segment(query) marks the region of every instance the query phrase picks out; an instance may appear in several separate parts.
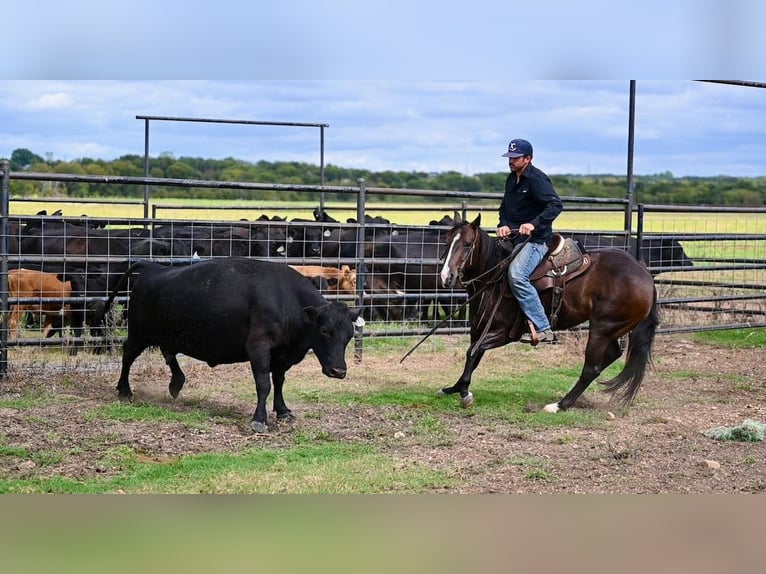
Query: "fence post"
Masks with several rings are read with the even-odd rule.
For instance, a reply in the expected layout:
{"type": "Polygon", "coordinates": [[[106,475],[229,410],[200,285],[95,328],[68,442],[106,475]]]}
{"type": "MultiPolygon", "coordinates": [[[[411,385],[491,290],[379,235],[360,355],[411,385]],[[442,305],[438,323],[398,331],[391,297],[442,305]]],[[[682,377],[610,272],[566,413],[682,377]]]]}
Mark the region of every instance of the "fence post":
{"type": "MultiPolygon", "coordinates": [[[[364,304],[365,270],[364,256],[365,222],[365,209],[366,193],[365,178],[358,178],[359,191],[357,197],[357,213],[356,256],[357,260],[356,264],[357,282],[357,308],[362,309],[364,304]]],[[[363,355],[363,334],[364,326],[355,329],[354,342],[354,357],[357,362],[361,362],[363,355]]]]}
{"type": "MultiPolygon", "coordinates": [[[[643,242],[644,226],[645,208],[645,204],[638,204],[637,228],[636,231],[636,244],[634,256],[639,262],[642,261],[641,253],[643,242]]],[[[648,262],[648,256],[647,259],[648,262]]]]}
{"type": "Polygon", "coordinates": [[[6,378],[8,374],[8,300],[8,249],[9,183],[10,163],[7,159],[2,164],[2,190],[0,198],[0,312],[6,319],[0,329],[0,378],[6,378]]]}
{"type": "Polygon", "coordinates": [[[635,122],[635,101],[636,93],[635,88],[636,84],[636,80],[631,80],[629,92],[629,114],[628,137],[627,177],[626,203],[625,208],[624,230],[630,235],[632,224],[632,213],[634,202],[634,195],[635,189],[633,168],[634,158],[635,122]]]}

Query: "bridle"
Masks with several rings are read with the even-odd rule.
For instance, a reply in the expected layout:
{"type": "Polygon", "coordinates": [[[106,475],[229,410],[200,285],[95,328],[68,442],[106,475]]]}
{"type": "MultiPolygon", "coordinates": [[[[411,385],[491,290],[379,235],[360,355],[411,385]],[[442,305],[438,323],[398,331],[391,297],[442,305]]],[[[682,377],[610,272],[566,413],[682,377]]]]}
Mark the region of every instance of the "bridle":
{"type": "MultiPolygon", "coordinates": [[[[457,268],[456,273],[458,278],[463,285],[467,285],[463,278],[465,269],[465,267],[471,263],[475,251],[478,234],[476,234],[473,240],[468,248],[467,256],[463,258],[461,265],[457,268]]],[[[475,279],[468,281],[471,282],[475,281],[475,279]]],[[[465,225],[464,228],[469,227],[468,225],[465,225]]]]}
{"type": "MultiPolygon", "coordinates": [[[[484,278],[499,269],[502,269],[518,252],[520,245],[513,249],[511,253],[496,264],[473,278],[468,280],[464,280],[464,275],[465,267],[471,263],[473,258],[477,242],[481,234],[475,231],[475,236],[468,249],[468,253],[461,264],[456,270],[457,277],[463,285],[467,287],[471,284],[484,278]]],[[[507,238],[499,239],[499,241],[511,240],[519,235],[518,231],[513,231],[511,236],[507,238]]],[[[498,280],[503,274],[497,274],[488,282],[491,284],[498,280]]],[[[468,228],[468,225],[463,226],[468,228]]]]}
{"type": "MultiPolygon", "coordinates": [[[[500,271],[482,286],[476,289],[466,300],[462,305],[455,310],[447,317],[432,327],[427,334],[400,359],[400,364],[408,357],[429,337],[439,328],[444,325],[479,296],[483,296],[487,289],[503,278],[505,274],[503,271],[504,265],[512,260],[519,251],[522,244],[515,247],[509,255],[493,266],[479,275],[467,281],[463,280],[463,274],[465,266],[470,262],[473,257],[479,232],[477,233],[468,250],[468,255],[460,266],[456,271],[456,273],[462,284],[467,287],[480,279],[493,272],[500,271]]],[[[484,331],[474,346],[469,353],[474,354],[477,347],[484,339],[490,324],[489,320],[484,331]]],[[[496,311],[502,297],[496,299],[495,307],[492,311],[493,316],[496,311]]],[[[517,236],[519,232],[514,232],[513,238],[517,236]]],[[[509,292],[502,296],[512,296],[509,292]]]]}

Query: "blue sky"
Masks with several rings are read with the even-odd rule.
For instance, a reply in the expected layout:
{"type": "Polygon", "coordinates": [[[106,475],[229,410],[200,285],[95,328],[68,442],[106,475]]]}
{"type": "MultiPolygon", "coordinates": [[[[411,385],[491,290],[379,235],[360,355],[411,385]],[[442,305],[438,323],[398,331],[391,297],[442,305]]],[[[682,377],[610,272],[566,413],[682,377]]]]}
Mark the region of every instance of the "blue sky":
{"type": "MultiPolygon", "coordinates": [[[[629,80],[507,81],[312,80],[168,81],[0,80],[0,156],[8,157],[15,148],[27,148],[40,155],[68,161],[83,157],[114,159],[124,154],[144,154],[144,122],[135,116],[146,115],[244,120],[325,123],[325,163],[374,171],[391,170],[438,172],[452,170],[467,174],[507,170],[507,160],[501,157],[510,139],[523,136],[535,146],[535,164],[551,173],[627,173],[629,80]]],[[[689,81],[638,81],[636,85],[636,133],[634,170],[637,175],[669,171],[678,176],[766,176],[766,89],[689,81]]],[[[319,163],[320,137],[319,128],[218,125],[183,122],[151,122],[150,155],[169,153],[178,156],[319,163]]]]}
{"type": "MultiPolygon", "coordinates": [[[[507,169],[501,154],[510,138],[523,137],[535,144],[535,164],[552,173],[626,173],[629,80],[599,80],[595,78],[660,78],[637,81],[635,173],[644,174],[766,176],[766,90],[669,79],[674,78],[755,78],[764,76],[766,3],[761,0],[600,0],[515,2],[511,0],[474,0],[469,3],[392,0],[385,2],[333,0],[216,0],[167,0],[99,1],[8,0],[4,5],[0,49],[5,56],[0,72],[0,157],[22,147],[66,161],[86,156],[111,160],[125,153],[143,153],[143,125],[136,114],[247,120],[326,123],[325,161],[336,165],[379,170],[456,171],[467,174],[507,169]]],[[[320,161],[318,129],[164,123],[152,123],[150,153],[266,160],[320,161]]]]}

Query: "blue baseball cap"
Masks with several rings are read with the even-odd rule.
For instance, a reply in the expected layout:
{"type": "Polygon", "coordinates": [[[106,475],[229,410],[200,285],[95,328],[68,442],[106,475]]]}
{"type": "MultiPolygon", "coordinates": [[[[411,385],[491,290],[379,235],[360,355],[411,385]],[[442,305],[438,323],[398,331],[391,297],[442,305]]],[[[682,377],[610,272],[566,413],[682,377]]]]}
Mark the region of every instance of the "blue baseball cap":
{"type": "Polygon", "coordinates": [[[508,152],[502,155],[502,157],[516,158],[523,156],[533,156],[533,149],[531,144],[527,140],[521,139],[512,139],[508,146],[508,152]]]}

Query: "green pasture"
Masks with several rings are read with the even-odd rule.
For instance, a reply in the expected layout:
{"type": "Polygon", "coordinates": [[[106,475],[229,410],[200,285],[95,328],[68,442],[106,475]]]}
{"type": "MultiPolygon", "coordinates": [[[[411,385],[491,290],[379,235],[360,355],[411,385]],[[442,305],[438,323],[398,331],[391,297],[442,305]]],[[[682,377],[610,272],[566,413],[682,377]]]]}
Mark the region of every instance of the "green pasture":
{"type": "MultiPolygon", "coordinates": [[[[158,207],[157,215],[159,219],[217,220],[226,221],[245,219],[253,220],[263,214],[302,218],[313,220],[313,210],[319,205],[315,202],[239,201],[188,199],[175,199],[153,200],[152,205],[158,207]],[[288,206],[290,211],[279,211],[288,206]]],[[[650,213],[646,215],[644,231],[668,233],[743,233],[766,234],[766,218],[761,214],[733,213],[675,213],[650,213]]],[[[44,209],[50,214],[60,208],[65,216],[85,215],[96,218],[143,218],[143,203],[124,205],[112,203],[68,203],[52,200],[36,202],[10,202],[10,215],[32,215],[44,209]]],[[[403,225],[425,225],[444,216],[453,214],[453,206],[430,203],[412,203],[402,204],[369,202],[366,209],[371,215],[384,217],[395,223],[403,225]]],[[[558,230],[581,230],[620,231],[624,229],[624,216],[622,212],[567,211],[566,207],[555,223],[558,230]]],[[[356,215],[356,204],[334,202],[325,205],[325,210],[340,222],[356,215]]],[[[481,213],[483,226],[490,228],[496,224],[497,218],[493,204],[483,200],[480,204],[490,209],[481,213]]],[[[472,219],[478,212],[468,211],[468,218],[472,219]]],[[[634,214],[634,230],[637,224],[634,214]]]]}
{"type": "MultiPolygon", "coordinates": [[[[573,440],[568,431],[601,429],[609,424],[602,410],[574,409],[554,415],[528,409],[529,404],[543,405],[562,396],[579,374],[580,360],[565,364],[539,364],[525,360],[538,351],[519,345],[499,351],[501,360],[484,362],[471,387],[477,401],[471,409],[462,409],[456,397],[437,397],[434,390],[453,383],[461,354],[443,350],[445,368],[414,375],[406,367],[362,372],[357,381],[329,381],[310,376],[294,377],[286,390],[286,399],[304,424],[289,433],[276,429],[252,440],[235,440],[230,449],[169,457],[152,457],[122,442],[108,426],[79,443],[68,440],[38,451],[29,448],[23,438],[0,433],[0,467],[28,468],[26,475],[0,475],[0,493],[408,493],[429,493],[457,487],[459,479],[455,474],[423,464],[402,464],[396,453],[402,449],[454,449],[462,440],[455,422],[469,420],[474,427],[524,440],[547,428],[560,430],[559,442],[573,440]],[[320,423],[329,404],[349,413],[365,413],[370,420],[363,433],[353,436],[323,430],[320,423]],[[100,452],[98,465],[104,472],[80,477],[66,473],[68,458],[83,449],[100,452]],[[517,367],[509,370],[508,360],[517,367]]],[[[220,402],[207,400],[206,392],[192,377],[181,399],[141,398],[142,389],[133,403],[107,403],[82,409],[83,424],[112,422],[116,428],[128,425],[174,425],[174,434],[208,433],[214,425],[245,426],[241,409],[222,408],[220,402]]],[[[30,420],[44,418],[57,403],[78,401],[78,385],[67,381],[65,393],[51,391],[47,380],[0,401],[0,406],[30,420]]],[[[766,347],[766,329],[699,333],[693,337],[712,347],[766,347]]],[[[522,467],[529,481],[556,481],[556,477],[544,460],[516,456],[495,463],[522,467]]],[[[241,375],[226,381],[231,393],[245,403],[253,400],[252,380],[246,368],[241,375]]],[[[610,379],[622,368],[622,360],[606,369],[598,380],[610,379]]],[[[380,361],[392,356],[390,350],[369,350],[368,358],[380,361]]],[[[586,393],[600,393],[598,384],[593,384],[586,393]]],[[[49,425],[47,433],[56,435],[55,425],[49,425]]],[[[408,348],[415,338],[409,338],[401,347],[408,348]]]]}

